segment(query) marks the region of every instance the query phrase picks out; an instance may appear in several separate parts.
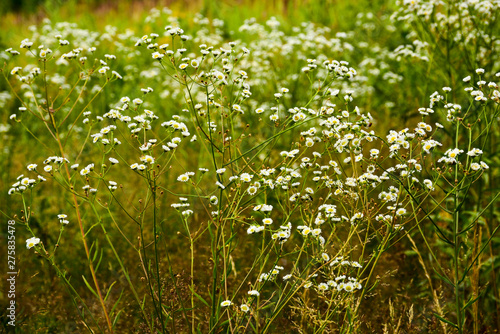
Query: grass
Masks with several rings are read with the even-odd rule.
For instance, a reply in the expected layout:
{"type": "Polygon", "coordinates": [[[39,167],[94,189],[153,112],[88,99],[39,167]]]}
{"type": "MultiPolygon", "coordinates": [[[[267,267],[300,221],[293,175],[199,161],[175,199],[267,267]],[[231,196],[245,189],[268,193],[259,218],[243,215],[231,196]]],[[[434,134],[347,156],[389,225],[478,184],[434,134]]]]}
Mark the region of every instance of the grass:
{"type": "MultiPolygon", "coordinates": [[[[388,1],[298,1],[172,2],[166,10],[152,2],[68,3],[46,2],[32,14],[4,13],[0,25],[0,46],[15,49],[0,54],[3,61],[0,102],[3,143],[1,170],[3,183],[1,212],[6,221],[14,221],[16,238],[17,308],[16,328],[18,332],[247,333],[303,332],[308,333],[415,333],[492,333],[499,327],[498,282],[498,164],[499,64],[493,56],[498,50],[498,25],[494,3],[451,2],[428,7],[432,2],[410,4],[388,1]],[[26,49],[18,47],[25,38],[34,44],[26,49]]],[[[13,247],[6,227],[0,236],[9,251],[13,247]]],[[[4,314],[3,329],[12,330],[4,314]]]]}

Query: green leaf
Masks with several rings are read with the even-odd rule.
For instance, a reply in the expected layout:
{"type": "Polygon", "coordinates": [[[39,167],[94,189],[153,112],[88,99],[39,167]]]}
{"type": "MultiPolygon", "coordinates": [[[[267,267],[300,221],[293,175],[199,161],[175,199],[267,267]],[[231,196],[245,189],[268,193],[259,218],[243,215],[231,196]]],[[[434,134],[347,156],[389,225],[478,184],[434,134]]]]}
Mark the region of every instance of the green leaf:
{"type": "Polygon", "coordinates": [[[462,311],[469,307],[470,306],[478,300],[481,296],[481,293],[480,295],[473,299],[469,300],[469,302],[468,302],[463,306],[462,311]]]}
{"type": "Polygon", "coordinates": [[[446,238],[441,230],[436,226],[435,227],[438,232],[436,235],[437,235],[439,239],[447,244],[452,245],[450,246],[455,246],[455,244],[451,241],[446,238]]]}
{"type": "Polygon", "coordinates": [[[447,283],[453,287],[455,286],[448,278],[438,273],[436,269],[434,267],[433,269],[435,273],[439,278],[447,283]]]}
{"type": "Polygon", "coordinates": [[[92,261],[93,262],[95,262],[96,259],[99,251],[99,243],[97,239],[95,242],[96,243],[92,245],[94,246],[95,245],[94,255],[92,261]]]}
{"type": "Polygon", "coordinates": [[[114,319],[112,324],[113,328],[115,327],[120,315],[121,315],[122,311],[123,311],[123,309],[119,311],[116,316],[115,319],[114,319]]]}
{"type": "Polygon", "coordinates": [[[90,285],[84,276],[83,274],[82,277],[86,285],[91,292],[98,298],[99,298],[99,297],[95,291],[90,285]]]}
{"type": "Polygon", "coordinates": [[[377,280],[367,291],[367,293],[371,291],[379,284],[379,280],[377,280]]]}
{"type": "MultiPolygon", "coordinates": [[[[100,253],[99,259],[95,267],[95,271],[96,273],[101,263],[103,256],[103,248],[102,250],[101,248],[100,253]]],[[[97,253],[97,248],[96,250],[96,255],[97,253]]]]}
{"type": "Polygon", "coordinates": [[[236,234],[232,234],[230,238],[226,241],[225,246],[227,246],[236,236],[236,234]]]}
{"type": "Polygon", "coordinates": [[[110,312],[110,314],[114,314],[113,313],[115,309],[118,305],[123,295],[124,290],[122,290],[118,299],[117,299],[110,312]]]}
{"type": "Polygon", "coordinates": [[[253,322],[249,322],[250,325],[254,331],[255,332],[257,332],[257,330],[254,325],[253,322]]]}
{"type": "Polygon", "coordinates": [[[261,308],[260,309],[260,310],[264,310],[273,306],[277,303],[274,302],[272,302],[268,304],[261,308]]]}
{"type": "Polygon", "coordinates": [[[458,329],[458,326],[450,321],[444,318],[437,314],[438,313],[433,312],[433,315],[439,319],[441,321],[452,326],[457,329],[458,329]]]}
{"type": "Polygon", "coordinates": [[[219,325],[218,327],[223,327],[221,326],[228,325],[229,324],[229,320],[230,319],[226,320],[219,325]]]}
{"type": "Polygon", "coordinates": [[[110,286],[106,295],[104,299],[105,302],[109,296],[110,292],[111,292],[112,288],[116,282],[115,280],[110,286]]]}
{"type": "Polygon", "coordinates": [[[419,253],[415,252],[417,251],[411,250],[407,250],[403,252],[405,253],[404,254],[407,256],[413,256],[419,253]]]}
{"type": "Polygon", "coordinates": [[[98,226],[98,223],[94,224],[87,230],[87,231],[84,236],[85,237],[87,237],[88,233],[90,233],[91,230],[96,226],[98,226]]]}
{"type": "Polygon", "coordinates": [[[191,286],[189,287],[192,293],[202,302],[208,307],[210,307],[210,306],[206,300],[204,299],[198,294],[196,292],[192,290],[191,286]]]}

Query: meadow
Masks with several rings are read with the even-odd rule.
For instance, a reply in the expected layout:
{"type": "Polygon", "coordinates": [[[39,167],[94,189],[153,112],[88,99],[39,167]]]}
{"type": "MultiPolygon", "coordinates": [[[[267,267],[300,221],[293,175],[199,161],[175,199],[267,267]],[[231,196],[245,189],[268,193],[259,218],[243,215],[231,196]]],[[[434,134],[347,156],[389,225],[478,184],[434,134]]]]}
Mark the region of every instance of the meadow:
{"type": "Polygon", "coordinates": [[[500,326],[499,142],[500,90],[500,2],[492,0],[405,0],[183,1],[88,1],[6,1],[0,12],[0,77],[1,190],[0,194],[2,269],[0,300],[1,331],[25,333],[497,333],[500,326]],[[8,317],[11,298],[5,273],[15,270],[15,328],[8,317]]]}

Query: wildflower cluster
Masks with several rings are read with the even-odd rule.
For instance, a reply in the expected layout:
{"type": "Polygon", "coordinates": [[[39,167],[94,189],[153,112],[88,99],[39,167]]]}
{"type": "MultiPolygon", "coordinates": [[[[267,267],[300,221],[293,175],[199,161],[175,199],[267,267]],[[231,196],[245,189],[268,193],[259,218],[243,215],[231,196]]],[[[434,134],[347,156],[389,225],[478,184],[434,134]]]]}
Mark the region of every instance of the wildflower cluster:
{"type": "MultiPolygon", "coordinates": [[[[392,86],[403,80],[384,63],[410,58],[429,63],[428,43],[415,40],[414,44],[380,52],[381,56],[360,61],[358,70],[336,55],[364,46],[350,33],[332,34],[331,29],[304,22],[286,35],[275,17],[262,24],[252,19],[243,22],[235,36],[254,36],[247,41],[223,39],[221,29],[225,22],[196,15],[193,30],[180,26],[180,21],[168,10],[151,12],[146,21],[152,25],[149,33],[118,32],[110,27],[101,35],[78,29],[76,25],[45,22],[39,31],[32,28],[33,36],[19,45],[38,65],[15,66],[18,52],[8,48],[10,79],[22,106],[22,114],[11,118],[31,132],[33,121],[42,121],[46,135],[54,140],[60,155],[44,159],[42,172],[35,162],[26,167],[37,179],[19,176],[7,194],[20,196],[24,206],[22,222],[32,237],[26,240],[27,248],[35,247],[63,279],[75,301],[87,307],[55,256],[64,228],[82,239],[93,282],[83,281],[97,298],[108,327],[113,331],[106,300],[100,290],[97,269],[119,272],[114,266],[120,266],[125,290],[129,288],[149,331],[167,328],[180,311],[187,326],[194,332],[201,308],[210,307],[208,332],[253,325],[266,331],[284,308],[317,307],[317,313],[304,315],[319,329],[350,314],[345,326],[352,329],[368,292],[376,286],[376,269],[382,254],[402,239],[409,238],[426,223],[432,223],[440,238],[459,254],[460,236],[469,230],[458,230],[457,220],[467,205],[464,198],[491,165],[485,140],[499,114],[500,93],[491,73],[479,68],[459,82],[467,86],[463,92],[447,86],[429,95],[426,105],[414,108],[414,116],[403,129],[387,123],[380,130],[378,121],[360,101],[369,100],[377,86],[366,84],[381,77],[392,86]],[[36,202],[41,194],[27,191],[50,178],[49,186],[62,188],[68,206],[57,216],[61,230],[53,251],[45,248],[51,242],[45,235],[35,236],[29,203],[36,202]],[[128,245],[138,265],[141,279],[137,280],[114,245],[128,245]],[[106,96],[104,107],[96,102],[118,78],[129,84],[124,90],[106,96]],[[445,200],[447,216],[454,216],[455,227],[449,229],[435,223],[445,200]],[[109,249],[106,256],[115,257],[114,265],[101,266],[104,243],[109,249]],[[188,264],[170,261],[173,248],[183,249],[182,257],[188,264]],[[116,51],[116,56],[98,48],[99,41],[116,51]],[[58,94],[67,95],[74,105],[58,101],[58,94]],[[297,66],[276,72],[276,66],[293,63],[297,66]],[[165,302],[167,292],[176,296],[168,308],[165,302]],[[79,75],[61,74],[76,67],[79,75]],[[190,289],[178,289],[183,279],[190,289]],[[382,62],[382,71],[373,70],[382,62]]],[[[403,1],[392,19],[412,23],[416,16],[425,20],[436,34],[453,21],[440,15],[439,6],[434,1],[403,1]]],[[[463,15],[455,18],[467,26],[467,11],[473,8],[489,19],[494,13],[470,1],[457,7],[463,15]]],[[[373,17],[360,15],[357,20],[368,30],[373,17]]],[[[460,273],[456,269],[455,287],[458,294],[460,273]]],[[[101,329],[98,322],[86,325],[101,329]]],[[[474,44],[477,36],[467,37],[474,44]]]]}

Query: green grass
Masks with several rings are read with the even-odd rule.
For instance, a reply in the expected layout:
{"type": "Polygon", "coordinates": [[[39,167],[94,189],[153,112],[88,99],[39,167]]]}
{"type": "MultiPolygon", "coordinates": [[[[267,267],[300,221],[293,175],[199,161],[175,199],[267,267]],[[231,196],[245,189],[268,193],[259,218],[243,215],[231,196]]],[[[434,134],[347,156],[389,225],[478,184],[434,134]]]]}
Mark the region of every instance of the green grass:
{"type": "MultiPolygon", "coordinates": [[[[120,332],[133,333],[259,333],[294,332],[317,333],[419,332],[434,333],[492,333],[500,324],[498,281],[498,122],[499,110],[497,54],[499,27],[495,12],[471,5],[466,13],[455,0],[435,7],[428,17],[415,15],[411,8],[391,1],[294,1],[225,1],[173,2],[168,9],[151,9],[149,2],[42,2],[37,8],[24,1],[18,13],[6,2],[0,22],[0,48],[22,51],[18,57],[1,51],[0,112],[2,142],[0,210],[5,221],[16,220],[17,331],[24,333],[120,332]],[[20,175],[37,180],[37,174],[48,180],[24,191],[15,182],[20,175]],[[53,171],[43,171],[48,156],[65,156],[71,163],[49,163],[53,171]],[[181,27],[188,37],[164,35],[165,26],[181,27]],[[134,44],[145,35],[159,44],[151,49],[134,44]],[[26,37],[33,42],[33,57],[18,47],[26,37]],[[61,55],[81,46],[83,50],[74,59],[60,60],[61,55]],[[45,59],[38,54],[40,43],[54,51],[45,59]],[[112,108],[131,120],[104,117],[112,108]],[[348,61],[330,72],[324,61],[348,61]],[[41,240],[34,248],[25,249],[26,240],[35,236],[41,240]],[[274,206],[270,213],[254,210],[261,203],[274,206]],[[175,129],[176,122],[184,122],[190,134],[175,129]],[[186,183],[178,180],[186,172],[194,172],[186,183]],[[61,224],[58,214],[66,213],[69,225],[61,224]],[[58,46],[57,33],[71,45],[58,46]],[[28,77],[34,67],[40,67],[39,76],[28,77]],[[474,147],[483,151],[477,156],[467,155],[474,147]],[[130,168],[133,163],[144,164],[144,171],[130,168]],[[219,57],[211,51],[234,49],[219,57]],[[153,52],[164,55],[160,63],[152,57],[153,52]],[[460,24],[448,24],[445,20],[461,18],[460,24]],[[151,129],[134,131],[146,124],[149,119],[151,129]],[[264,225],[263,217],[272,218],[273,224],[264,225]],[[440,142],[428,150],[429,139],[440,142]],[[433,108],[427,116],[418,108],[433,108]],[[153,147],[139,149],[150,139],[153,147]],[[220,304],[227,299],[234,304],[227,307],[220,304]],[[26,170],[34,162],[37,171],[26,170]],[[158,119],[146,115],[149,109],[158,119]],[[83,171],[92,162],[93,170],[83,171]]],[[[0,238],[7,251],[8,225],[4,223],[0,238]]],[[[2,314],[2,329],[10,330],[6,316],[2,314]]],[[[2,288],[2,307],[9,299],[2,288]]]]}

